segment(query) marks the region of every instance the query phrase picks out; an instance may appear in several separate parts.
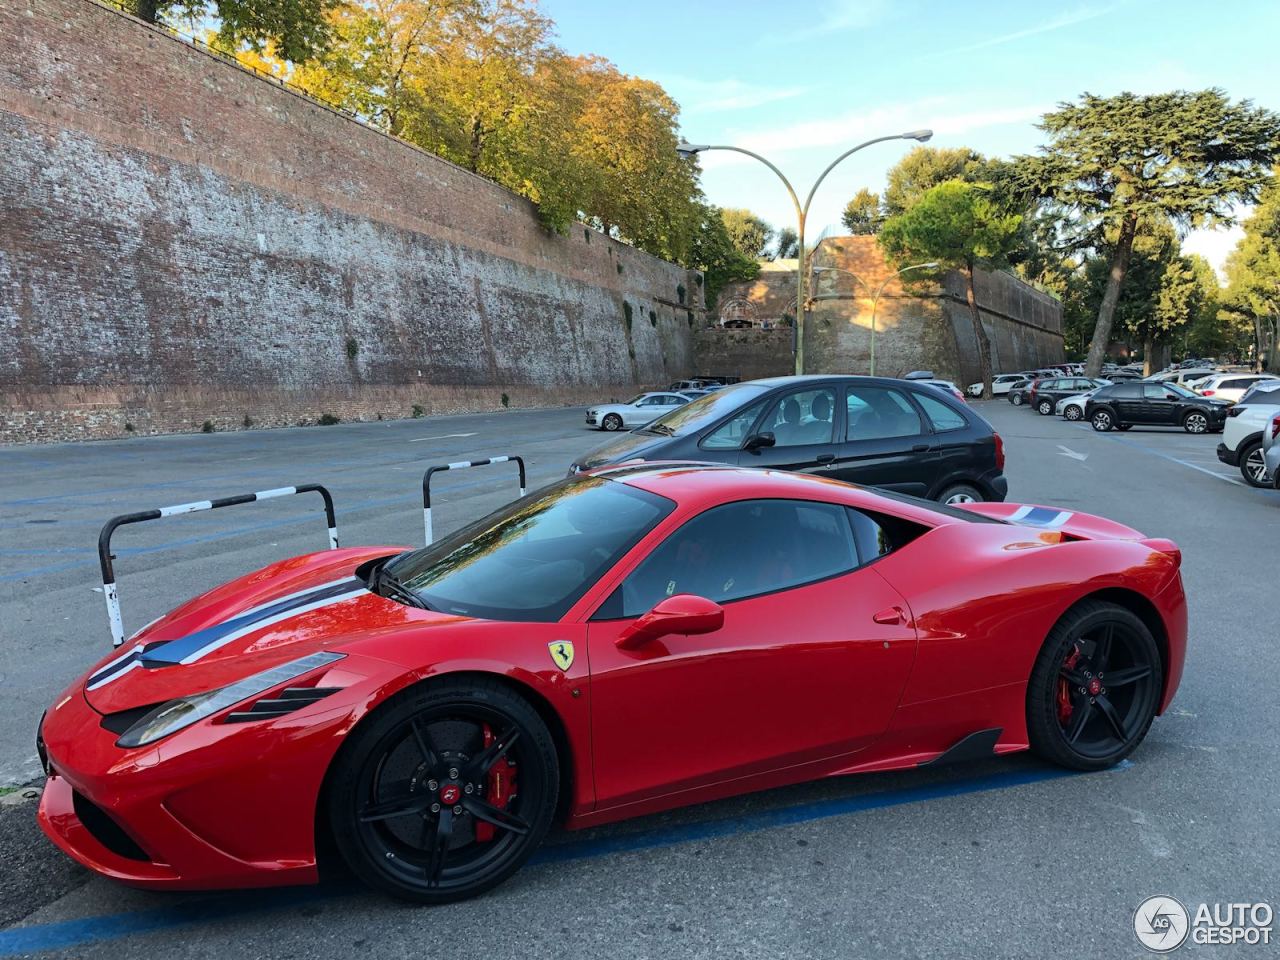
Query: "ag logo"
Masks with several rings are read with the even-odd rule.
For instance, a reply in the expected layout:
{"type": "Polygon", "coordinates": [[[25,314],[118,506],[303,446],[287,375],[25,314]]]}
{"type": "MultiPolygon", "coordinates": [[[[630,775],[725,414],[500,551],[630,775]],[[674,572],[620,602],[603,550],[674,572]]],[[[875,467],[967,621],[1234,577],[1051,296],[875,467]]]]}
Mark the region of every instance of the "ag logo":
{"type": "Polygon", "coordinates": [[[554,663],[563,671],[567,671],[573,664],[575,651],[573,642],[562,640],[558,640],[548,643],[549,651],[554,663]]]}
{"type": "Polygon", "coordinates": [[[1147,949],[1156,953],[1168,953],[1181,946],[1188,936],[1190,923],[1187,909],[1176,898],[1160,895],[1148,898],[1138,906],[1133,919],[1134,931],[1141,944],[1147,949]]]}

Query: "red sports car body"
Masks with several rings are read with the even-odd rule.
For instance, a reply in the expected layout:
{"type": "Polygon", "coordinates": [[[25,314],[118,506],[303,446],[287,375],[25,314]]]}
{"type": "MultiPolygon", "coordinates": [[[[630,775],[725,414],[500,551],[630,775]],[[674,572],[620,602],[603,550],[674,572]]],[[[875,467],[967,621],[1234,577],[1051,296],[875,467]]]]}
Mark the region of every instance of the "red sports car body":
{"type": "Polygon", "coordinates": [[[1037,749],[1051,759],[1086,768],[1113,763],[1133,749],[1178,689],[1186,642],[1186,610],[1176,546],[1095,516],[1002,502],[951,508],[797,474],[676,464],[607,468],[557,483],[417,554],[395,547],[346,548],[282,561],[199,596],[143,630],[75,683],[49,709],[40,728],[48,775],[38,817],[49,838],[84,866],[134,885],[181,890],[315,882],[318,838],[331,833],[361,875],[393,893],[430,901],[470,895],[510,875],[553,820],[572,829],[819,777],[911,767],[941,758],[1037,749]],[[415,739],[424,757],[390,772],[415,739]],[[380,856],[402,873],[375,877],[380,856]],[[455,747],[443,748],[452,725],[464,725],[455,747]]]}

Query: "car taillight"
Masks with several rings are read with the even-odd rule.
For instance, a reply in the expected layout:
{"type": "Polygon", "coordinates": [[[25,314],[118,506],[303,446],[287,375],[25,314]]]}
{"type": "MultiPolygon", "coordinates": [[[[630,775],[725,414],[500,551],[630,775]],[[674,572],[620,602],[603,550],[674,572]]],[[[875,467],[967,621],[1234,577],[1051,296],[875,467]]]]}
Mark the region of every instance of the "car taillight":
{"type": "Polygon", "coordinates": [[[1271,439],[1274,440],[1280,435],[1280,413],[1273,418],[1271,425],[1271,439]]]}
{"type": "Polygon", "coordinates": [[[1206,389],[1201,391],[1201,395],[1206,397],[1215,395],[1215,391],[1211,389],[1206,389]]]}
{"type": "MultiPolygon", "coordinates": [[[[993,436],[995,445],[995,457],[997,469],[1003,472],[1005,465],[1005,453],[1003,441],[999,434],[993,432],[993,436]]],[[[1279,417],[1277,422],[1280,422],[1279,417]]]]}

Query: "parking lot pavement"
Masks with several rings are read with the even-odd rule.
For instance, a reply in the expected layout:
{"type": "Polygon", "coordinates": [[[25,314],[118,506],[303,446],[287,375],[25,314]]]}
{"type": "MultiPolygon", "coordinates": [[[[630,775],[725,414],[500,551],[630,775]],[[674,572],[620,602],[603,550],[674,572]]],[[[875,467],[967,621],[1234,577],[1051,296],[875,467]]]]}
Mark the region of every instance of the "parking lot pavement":
{"type": "MultiPolygon", "coordinates": [[[[1142,899],[1161,892],[1189,902],[1276,900],[1280,885],[1280,757],[1274,747],[1274,681],[1280,662],[1271,626],[1280,493],[1246,487],[1213,455],[1218,438],[1151,429],[1104,435],[996,401],[977,405],[1006,439],[1011,499],[1098,513],[1181,544],[1190,610],[1190,647],[1182,690],[1129,763],[1110,773],[1069,776],[1024,757],[940,770],[849,778],[760,794],[577,834],[557,834],[536,864],[480,900],[442,908],[411,909],[344,886],[236,896],[162,896],[131,891],[62,866],[60,855],[24,831],[0,830],[0,844],[19,843],[32,854],[18,868],[4,849],[5,916],[24,918],[0,933],[0,956],[47,953],[71,957],[403,957],[479,951],[491,956],[812,956],[1133,957],[1142,952],[1132,932],[1132,913],[1142,899]]],[[[332,486],[343,542],[420,542],[419,474],[430,463],[512,452],[529,458],[532,487],[562,474],[572,457],[602,439],[582,429],[579,409],[389,423],[0,450],[0,766],[11,779],[31,770],[29,741],[39,710],[108,643],[92,545],[100,522],[116,512],[309,481],[332,486]]],[[[119,538],[121,596],[128,630],[212,584],[287,554],[324,546],[316,505],[300,497],[129,527],[119,538]]],[[[442,533],[514,495],[513,472],[498,466],[446,475],[434,500],[442,533]]],[[[30,805],[0,805],[0,824],[31,816],[30,805]]]]}

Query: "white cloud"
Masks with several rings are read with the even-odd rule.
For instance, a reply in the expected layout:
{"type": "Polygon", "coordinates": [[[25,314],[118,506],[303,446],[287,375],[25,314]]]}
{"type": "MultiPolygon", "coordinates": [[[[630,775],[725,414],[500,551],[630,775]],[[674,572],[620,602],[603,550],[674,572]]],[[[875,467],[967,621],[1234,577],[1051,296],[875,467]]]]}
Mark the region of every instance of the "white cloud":
{"type": "Polygon", "coordinates": [[[797,86],[758,85],[731,78],[716,80],[705,80],[693,77],[669,75],[658,79],[680,104],[684,113],[696,113],[750,109],[803,95],[810,88],[797,86]]]}
{"type": "Polygon", "coordinates": [[[887,11],[885,0],[838,0],[829,4],[824,16],[805,27],[780,35],[776,34],[764,39],[763,43],[804,41],[826,34],[869,27],[883,19],[887,11]]]}
{"type": "Polygon", "coordinates": [[[1086,8],[1061,14],[1041,24],[978,41],[971,44],[949,48],[943,48],[941,52],[954,54],[979,50],[1016,41],[1028,37],[1054,31],[1094,19],[1110,12],[1113,8],[1086,8]]]}

